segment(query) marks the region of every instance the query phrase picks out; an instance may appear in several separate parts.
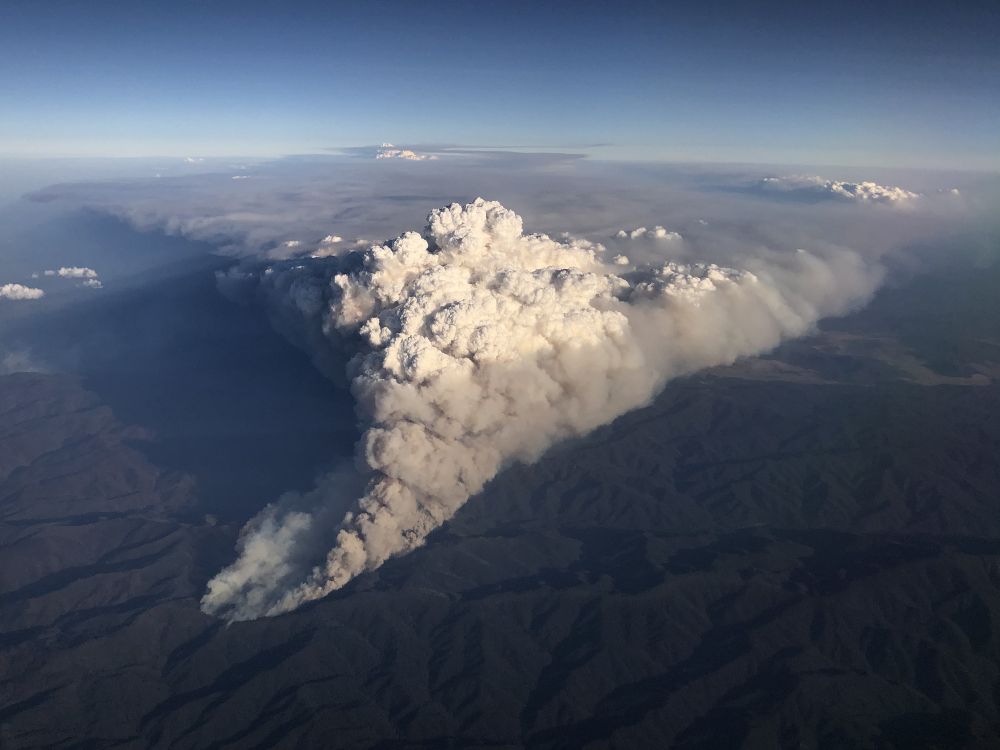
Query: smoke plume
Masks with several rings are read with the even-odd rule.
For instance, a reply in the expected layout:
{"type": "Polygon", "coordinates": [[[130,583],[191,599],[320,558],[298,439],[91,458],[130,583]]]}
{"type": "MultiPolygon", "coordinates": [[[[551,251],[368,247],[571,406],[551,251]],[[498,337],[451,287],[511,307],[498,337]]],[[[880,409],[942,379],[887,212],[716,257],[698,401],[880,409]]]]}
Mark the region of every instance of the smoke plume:
{"type": "Polygon", "coordinates": [[[242,530],[236,561],[213,578],[202,601],[204,611],[235,621],[283,613],[340,588],[353,578],[419,546],[508,463],[536,461],[555,442],[584,434],[650,401],[670,378],[773,348],[783,339],[805,333],[820,317],[842,313],[868,299],[881,279],[881,269],[850,250],[825,250],[821,256],[803,250],[748,259],[741,270],[709,264],[663,264],[639,269],[604,257],[604,247],[586,241],[523,233],[521,217],[497,203],[479,199],[463,207],[457,204],[431,211],[426,234],[407,232],[390,243],[339,258],[323,258],[264,273],[259,281],[273,298],[296,313],[308,330],[304,342],[322,336],[333,348],[348,343],[357,348],[347,371],[365,428],[358,446],[357,469],[329,476],[307,495],[289,495],[263,511],[242,530]]]}

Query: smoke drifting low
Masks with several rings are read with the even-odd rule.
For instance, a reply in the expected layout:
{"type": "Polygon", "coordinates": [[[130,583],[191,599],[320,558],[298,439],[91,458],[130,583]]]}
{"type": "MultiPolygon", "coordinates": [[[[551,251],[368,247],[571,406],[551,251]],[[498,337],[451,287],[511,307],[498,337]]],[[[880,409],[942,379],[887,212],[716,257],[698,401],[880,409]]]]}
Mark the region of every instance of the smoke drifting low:
{"type": "Polygon", "coordinates": [[[304,327],[299,339],[312,348],[354,346],[357,352],[346,370],[366,428],[358,446],[357,468],[329,476],[307,495],[288,496],[265,509],[242,530],[236,561],[213,578],[202,601],[203,611],[234,621],[280,614],[342,587],[355,576],[418,547],[508,463],[534,461],[555,442],[586,433],[628,411],[647,404],[670,378],[773,348],[783,339],[805,333],[820,317],[842,313],[868,299],[882,278],[881,267],[846,249],[826,249],[820,256],[803,250],[745,259],[741,269],[669,262],[641,268],[605,257],[604,247],[586,241],[523,233],[521,218],[498,203],[478,199],[465,207],[455,204],[431,212],[426,233],[406,232],[390,243],[341,257],[319,258],[261,274],[259,282],[274,302],[295,313],[304,327]]]}

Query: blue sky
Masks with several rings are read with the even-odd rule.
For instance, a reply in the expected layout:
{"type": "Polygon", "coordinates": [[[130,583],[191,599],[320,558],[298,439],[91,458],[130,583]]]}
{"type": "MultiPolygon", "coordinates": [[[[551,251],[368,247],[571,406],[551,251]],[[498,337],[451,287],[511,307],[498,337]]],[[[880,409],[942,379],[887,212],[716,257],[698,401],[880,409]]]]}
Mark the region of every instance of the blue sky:
{"type": "Polygon", "coordinates": [[[54,2],[7,0],[0,8],[0,155],[277,155],[383,142],[557,148],[583,151],[605,158],[842,164],[999,169],[1000,153],[1000,6],[996,3],[844,3],[804,8],[802,3],[745,3],[565,2],[441,2],[289,3],[216,0],[189,2],[54,2]]]}

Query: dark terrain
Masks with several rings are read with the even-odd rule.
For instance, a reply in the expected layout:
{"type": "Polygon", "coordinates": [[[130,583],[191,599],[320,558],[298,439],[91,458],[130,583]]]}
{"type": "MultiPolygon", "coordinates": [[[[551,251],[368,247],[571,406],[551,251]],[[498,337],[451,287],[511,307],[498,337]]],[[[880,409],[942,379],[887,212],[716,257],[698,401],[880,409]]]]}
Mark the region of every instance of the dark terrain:
{"type": "Polygon", "coordinates": [[[99,326],[119,349],[106,361],[83,345],[78,377],[21,372],[0,379],[0,748],[600,748],[990,748],[1000,744],[1000,270],[940,274],[883,292],[869,308],[767,356],[672,383],[656,402],[579,441],[558,447],[536,466],[513,466],[430,539],[427,546],[290,615],[227,627],[198,611],[205,581],[230,559],[240,524],[283,488],[307,486],[324,462],[349,452],[354,429],[349,406],[261,320],[213,295],[210,269],[39,323],[45,341],[79,340],[99,326]],[[207,306],[197,326],[178,321],[149,337],[146,326],[199,304],[207,306]]]}

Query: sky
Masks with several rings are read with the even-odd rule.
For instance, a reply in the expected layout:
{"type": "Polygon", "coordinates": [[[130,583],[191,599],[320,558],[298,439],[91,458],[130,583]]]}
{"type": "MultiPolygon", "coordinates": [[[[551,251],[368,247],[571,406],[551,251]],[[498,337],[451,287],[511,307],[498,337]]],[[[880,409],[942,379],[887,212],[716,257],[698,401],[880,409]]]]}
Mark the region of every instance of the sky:
{"type": "Polygon", "coordinates": [[[211,0],[163,2],[7,0],[0,5],[0,156],[274,156],[380,143],[439,144],[568,150],[608,159],[890,166],[1000,170],[1000,7],[997,3],[906,3],[566,2],[278,2],[211,0]]]}

